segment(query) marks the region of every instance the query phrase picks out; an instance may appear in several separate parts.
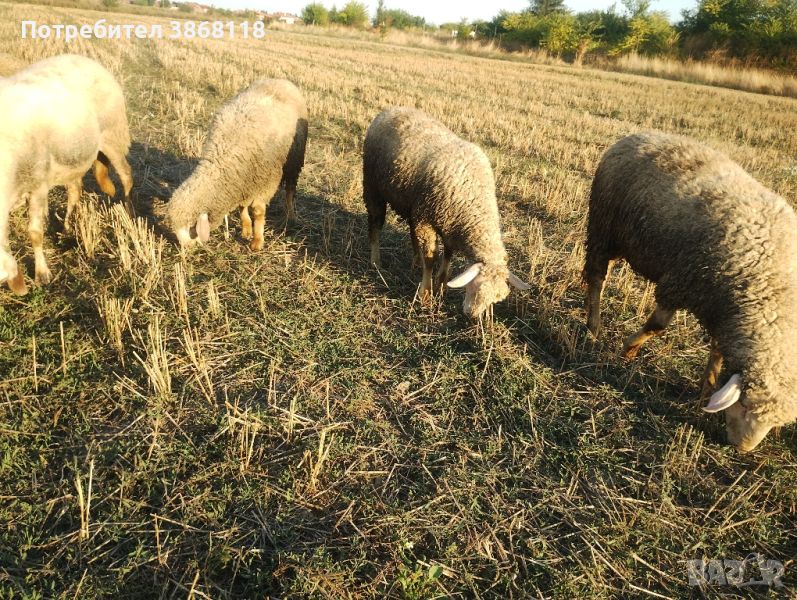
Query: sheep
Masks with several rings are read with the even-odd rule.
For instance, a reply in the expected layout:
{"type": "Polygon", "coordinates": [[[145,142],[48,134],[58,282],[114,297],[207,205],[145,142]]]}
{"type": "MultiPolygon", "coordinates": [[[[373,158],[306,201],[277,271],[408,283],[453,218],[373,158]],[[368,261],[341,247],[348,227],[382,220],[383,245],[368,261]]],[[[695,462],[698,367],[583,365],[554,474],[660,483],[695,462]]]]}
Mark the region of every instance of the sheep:
{"type": "Polygon", "coordinates": [[[81,195],[82,177],[92,165],[100,188],[112,197],[116,189],[108,176],[108,165],[114,166],[123,185],[126,205],[131,212],[130,194],[132,183],[131,169],[125,158],[130,145],[130,139],[123,95],[119,85],[105,68],[91,59],[74,55],[61,55],[35,63],[7,78],[0,78],[0,282],[6,281],[13,292],[22,295],[28,291],[23,274],[8,248],[9,213],[27,199],[29,207],[29,234],[35,255],[35,281],[40,284],[48,284],[52,276],[43,253],[43,234],[46,220],[48,190],[57,185],[65,185],[68,196],[65,227],[69,227],[74,209],[81,195]]]}
{"type": "Polygon", "coordinates": [[[298,178],[303,166],[308,126],[306,105],[301,93],[290,81],[277,79],[260,79],[223,106],[215,117],[195,171],[174,193],[166,209],[166,221],[183,247],[209,240],[210,230],[221,223],[227,213],[239,205],[243,238],[251,239],[250,250],[257,251],[263,248],[265,214],[269,203],[283,182],[285,186],[286,221],[295,219],[294,199],[298,178]],[[251,205],[254,226],[248,213],[251,205]],[[197,236],[190,234],[193,227],[197,236]]]}
{"type": "Polygon", "coordinates": [[[711,351],[703,378],[703,398],[712,393],[721,378],[725,383],[714,393],[704,410],[711,413],[725,410],[727,441],[743,452],[753,450],[771,429],[797,420],[797,366],[793,360],[797,330],[797,217],[788,202],[760,184],[727,156],[689,139],[649,132],[623,138],[604,154],[593,180],[589,205],[584,280],[587,287],[587,325],[596,337],[600,330],[600,296],[610,262],[623,257],[639,275],[657,284],[655,293],[656,307],[645,324],[625,341],[623,356],[632,360],[646,341],[666,329],[677,309],[685,309],[693,313],[711,336],[711,351]]]}
{"type": "Polygon", "coordinates": [[[432,272],[439,236],[443,244],[443,256],[435,278],[435,290],[443,291],[451,259],[455,251],[463,252],[474,264],[447,283],[450,288],[467,288],[462,311],[471,318],[479,318],[495,303],[508,297],[510,285],[523,291],[530,287],[509,270],[507,254],[502,240],[493,173],[488,159],[479,147],[461,139],[439,122],[417,110],[406,108],[389,108],[377,115],[368,129],[364,143],[363,162],[363,196],[368,215],[371,264],[380,267],[379,237],[384,224],[388,204],[408,223],[416,254],[422,261],[421,299],[426,303],[433,295],[432,272]]]}

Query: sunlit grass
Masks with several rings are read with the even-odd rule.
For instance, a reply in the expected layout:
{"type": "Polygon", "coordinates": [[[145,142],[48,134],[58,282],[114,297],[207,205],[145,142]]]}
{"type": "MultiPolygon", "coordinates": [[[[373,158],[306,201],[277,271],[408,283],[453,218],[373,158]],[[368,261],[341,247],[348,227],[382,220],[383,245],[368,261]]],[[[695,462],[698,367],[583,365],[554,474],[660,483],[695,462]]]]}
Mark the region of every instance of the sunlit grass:
{"type": "MultiPolygon", "coordinates": [[[[59,228],[66,202],[61,191],[51,193],[51,225],[46,244],[55,281],[23,298],[0,293],[0,596],[28,598],[318,598],[530,598],[688,597],[687,558],[743,558],[753,551],[786,563],[786,583],[795,586],[797,487],[794,427],[782,429],[752,455],[740,456],[724,443],[724,425],[695,404],[707,347],[694,320],[683,314],[631,364],[618,357],[622,339],[637,328],[650,308],[652,288],[620,264],[610,276],[604,302],[605,332],[598,342],[586,335],[580,282],[586,203],[591,177],[601,153],[622,135],[648,128],[691,135],[729,154],[763,182],[794,202],[797,197],[797,104],[795,100],[597,70],[514,62],[346,37],[271,31],[265,40],[21,41],[18,24],[23,17],[54,23],[95,21],[97,12],[0,4],[0,66],[4,74],[46,56],[69,51],[96,57],[120,79],[127,98],[133,139],[134,199],[145,219],[134,222],[117,206],[105,206],[89,174],[75,237],[59,228]],[[471,325],[460,314],[461,296],[454,292],[429,310],[413,300],[421,273],[412,270],[408,227],[391,215],[383,237],[381,272],[368,268],[367,222],[361,196],[361,146],[366,128],[378,111],[389,105],[417,106],[484,148],[493,163],[510,265],[534,287],[496,307],[494,321],[471,325]],[[192,170],[213,114],[223,102],[257,77],[288,77],[304,91],[310,112],[308,152],[296,202],[298,221],[282,231],[282,194],[271,204],[265,251],[252,254],[237,234],[236,215],[212,234],[211,244],[183,256],[157,227],[157,211],[192,170]]],[[[11,247],[31,273],[23,210],[12,216],[11,247]]],[[[159,22],[150,17],[109,14],[111,22],[159,22]]]]}

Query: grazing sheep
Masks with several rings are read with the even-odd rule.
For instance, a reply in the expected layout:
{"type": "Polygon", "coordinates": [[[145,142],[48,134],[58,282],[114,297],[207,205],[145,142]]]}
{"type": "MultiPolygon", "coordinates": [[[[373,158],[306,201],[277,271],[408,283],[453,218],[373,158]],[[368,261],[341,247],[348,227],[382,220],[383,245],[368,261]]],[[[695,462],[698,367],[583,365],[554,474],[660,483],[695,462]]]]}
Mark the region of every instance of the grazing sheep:
{"type": "Polygon", "coordinates": [[[47,213],[47,196],[49,189],[57,185],[65,185],[68,199],[65,227],[69,225],[72,213],[80,198],[83,176],[93,163],[97,180],[102,190],[113,197],[116,189],[108,176],[108,164],[113,165],[122,181],[127,208],[131,211],[130,194],[132,183],[131,170],[125,158],[130,142],[124,99],[118,83],[99,63],[81,56],[61,55],[35,63],[12,76],[0,79],[0,281],[7,280],[9,287],[18,295],[27,293],[23,275],[8,248],[8,222],[11,211],[27,198],[29,205],[29,232],[35,256],[35,276],[38,283],[46,284],[52,278],[43,253],[43,236],[47,213]]]}
{"type": "Polygon", "coordinates": [[[530,287],[508,270],[506,250],[502,241],[493,174],[488,158],[477,146],[461,139],[439,122],[417,110],[405,108],[392,108],[380,112],[369,127],[364,144],[363,169],[363,194],[368,213],[371,263],[380,266],[379,236],[384,223],[388,203],[409,224],[413,245],[423,264],[422,299],[427,302],[432,293],[432,276],[438,235],[443,241],[443,258],[436,275],[435,288],[441,291],[447,278],[451,257],[456,250],[462,252],[475,263],[448,283],[449,288],[466,287],[463,311],[472,318],[479,317],[496,302],[503,300],[510,293],[509,284],[524,291],[530,287]]]}
{"type": "Polygon", "coordinates": [[[286,219],[294,219],[294,196],[299,175],[303,166],[308,126],[306,105],[300,91],[288,80],[263,79],[255,82],[221,108],[213,122],[199,162],[194,172],[175,192],[167,207],[167,221],[182,245],[186,246],[198,241],[207,242],[211,229],[219,225],[230,211],[240,205],[243,238],[251,239],[250,248],[255,251],[262,249],[266,208],[283,182],[286,190],[286,219]],[[252,208],[254,227],[249,214],[248,206],[252,208]],[[192,238],[190,228],[195,228],[196,236],[192,238]]]}
{"type": "Polygon", "coordinates": [[[794,360],[797,335],[797,215],[785,200],[761,185],[728,157],[688,139],[653,133],[627,136],[608,150],[599,164],[591,190],[584,275],[587,291],[588,328],[597,336],[600,328],[600,295],[610,261],[624,257],[637,273],[656,283],[656,307],[643,327],[625,341],[624,356],[634,358],[644,342],[667,328],[677,308],[691,311],[711,335],[711,351],[704,377],[704,395],[711,393],[721,372],[726,383],[711,396],[706,412],[725,411],[728,441],[743,451],[752,450],[772,428],[797,420],[797,364],[794,360]]]}

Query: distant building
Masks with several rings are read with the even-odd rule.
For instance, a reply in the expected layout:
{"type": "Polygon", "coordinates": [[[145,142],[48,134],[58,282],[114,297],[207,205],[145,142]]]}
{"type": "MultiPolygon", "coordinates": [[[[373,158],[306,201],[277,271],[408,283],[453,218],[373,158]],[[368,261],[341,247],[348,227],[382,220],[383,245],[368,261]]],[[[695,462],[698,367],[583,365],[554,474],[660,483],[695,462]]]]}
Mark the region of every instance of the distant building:
{"type": "Polygon", "coordinates": [[[256,18],[267,23],[281,23],[287,25],[293,25],[302,22],[301,18],[290,13],[279,12],[271,13],[259,12],[256,13],[256,18]]]}

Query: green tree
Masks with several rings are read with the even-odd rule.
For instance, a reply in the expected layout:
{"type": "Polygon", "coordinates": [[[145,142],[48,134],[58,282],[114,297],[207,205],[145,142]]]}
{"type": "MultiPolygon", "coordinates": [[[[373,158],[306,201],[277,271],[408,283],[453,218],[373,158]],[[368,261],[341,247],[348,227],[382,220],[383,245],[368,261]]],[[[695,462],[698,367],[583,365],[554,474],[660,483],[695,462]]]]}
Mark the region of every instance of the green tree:
{"type": "Polygon", "coordinates": [[[651,2],[650,0],[622,0],[622,3],[626,10],[626,11],[631,18],[642,17],[647,15],[649,11],[651,2]]]}
{"type": "Polygon", "coordinates": [[[325,26],[329,24],[329,13],[322,3],[312,3],[305,6],[302,11],[301,16],[305,24],[325,26]]]}
{"type": "Polygon", "coordinates": [[[539,47],[544,34],[545,33],[543,20],[532,12],[524,12],[522,13],[511,13],[507,14],[501,23],[501,27],[506,31],[505,37],[509,42],[514,42],[531,47],[539,47]]]}
{"type": "Polygon", "coordinates": [[[486,24],[487,34],[486,32],[486,37],[497,37],[507,32],[503,25],[504,21],[510,13],[505,10],[501,10],[493,19],[486,24]]]}
{"type": "Polygon", "coordinates": [[[373,21],[373,25],[376,27],[388,28],[391,24],[387,22],[387,18],[385,5],[384,0],[379,0],[373,21]]]}
{"type": "Polygon", "coordinates": [[[758,62],[764,61],[785,66],[797,66],[797,0],[700,0],[696,9],[684,12],[682,21],[678,25],[687,52],[698,56],[709,53],[721,53],[758,62]]]}
{"type": "Polygon", "coordinates": [[[467,19],[463,18],[460,22],[457,27],[457,39],[464,40],[469,39],[474,29],[469,23],[467,19]]]}
{"type": "Polygon", "coordinates": [[[601,33],[602,23],[600,17],[600,12],[598,15],[586,13],[582,13],[575,16],[576,32],[576,43],[574,55],[574,64],[581,65],[586,55],[601,47],[601,33]]]}
{"type": "Polygon", "coordinates": [[[591,23],[597,23],[597,27],[593,28],[592,37],[597,40],[600,46],[606,48],[612,48],[619,44],[624,37],[628,34],[629,28],[629,19],[624,15],[618,13],[614,5],[607,10],[603,11],[592,11],[584,13],[580,13],[576,16],[580,23],[582,28],[589,28],[591,23]]]}
{"type": "MultiPolygon", "coordinates": [[[[352,27],[362,28],[366,26],[369,20],[367,7],[363,3],[352,0],[345,5],[340,11],[335,11],[335,17],[334,22],[344,25],[352,27]]],[[[330,18],[333,16],[330,12],[330,18]]]]}
{"type": "Polygon", "coordinates": [[[575,53],[579,42],[579,38],[576,19],[571,15],[559,13],[560,14],[553,13],[545,17],[542,24],[542,37],[539,44],[546,49],[549,53],[559,57],[567,53],[575,53]]]}
{"type": "Polygon", "coordinates": [[[665,13],[659,12],[654,12],[649,14],[643,13],[638,14],[629,20],[629,29],[627,35],[609,53],[614,55],[632,52],[650,55],[668,54],[674,52],[680,35],[669,22],[665,13]]]}
{"type": "Polygon", "coordinates": [[[564,4],[564,0],[530,0],[529,11],[538,16],[545,16],[556,13],[563,13],[567,12],[566,8],[564,4]]]}
{"type": "Polygon", "coordinates": [[[380,0],[373,22],[374,26],[378,26],[384,30],[388,28],[402,29],[413,28],[423,28],[426,24],[425,19],[411,14],[405,10],[399,9],[388,9],[384,7],[384,2],[380,0]]]}

